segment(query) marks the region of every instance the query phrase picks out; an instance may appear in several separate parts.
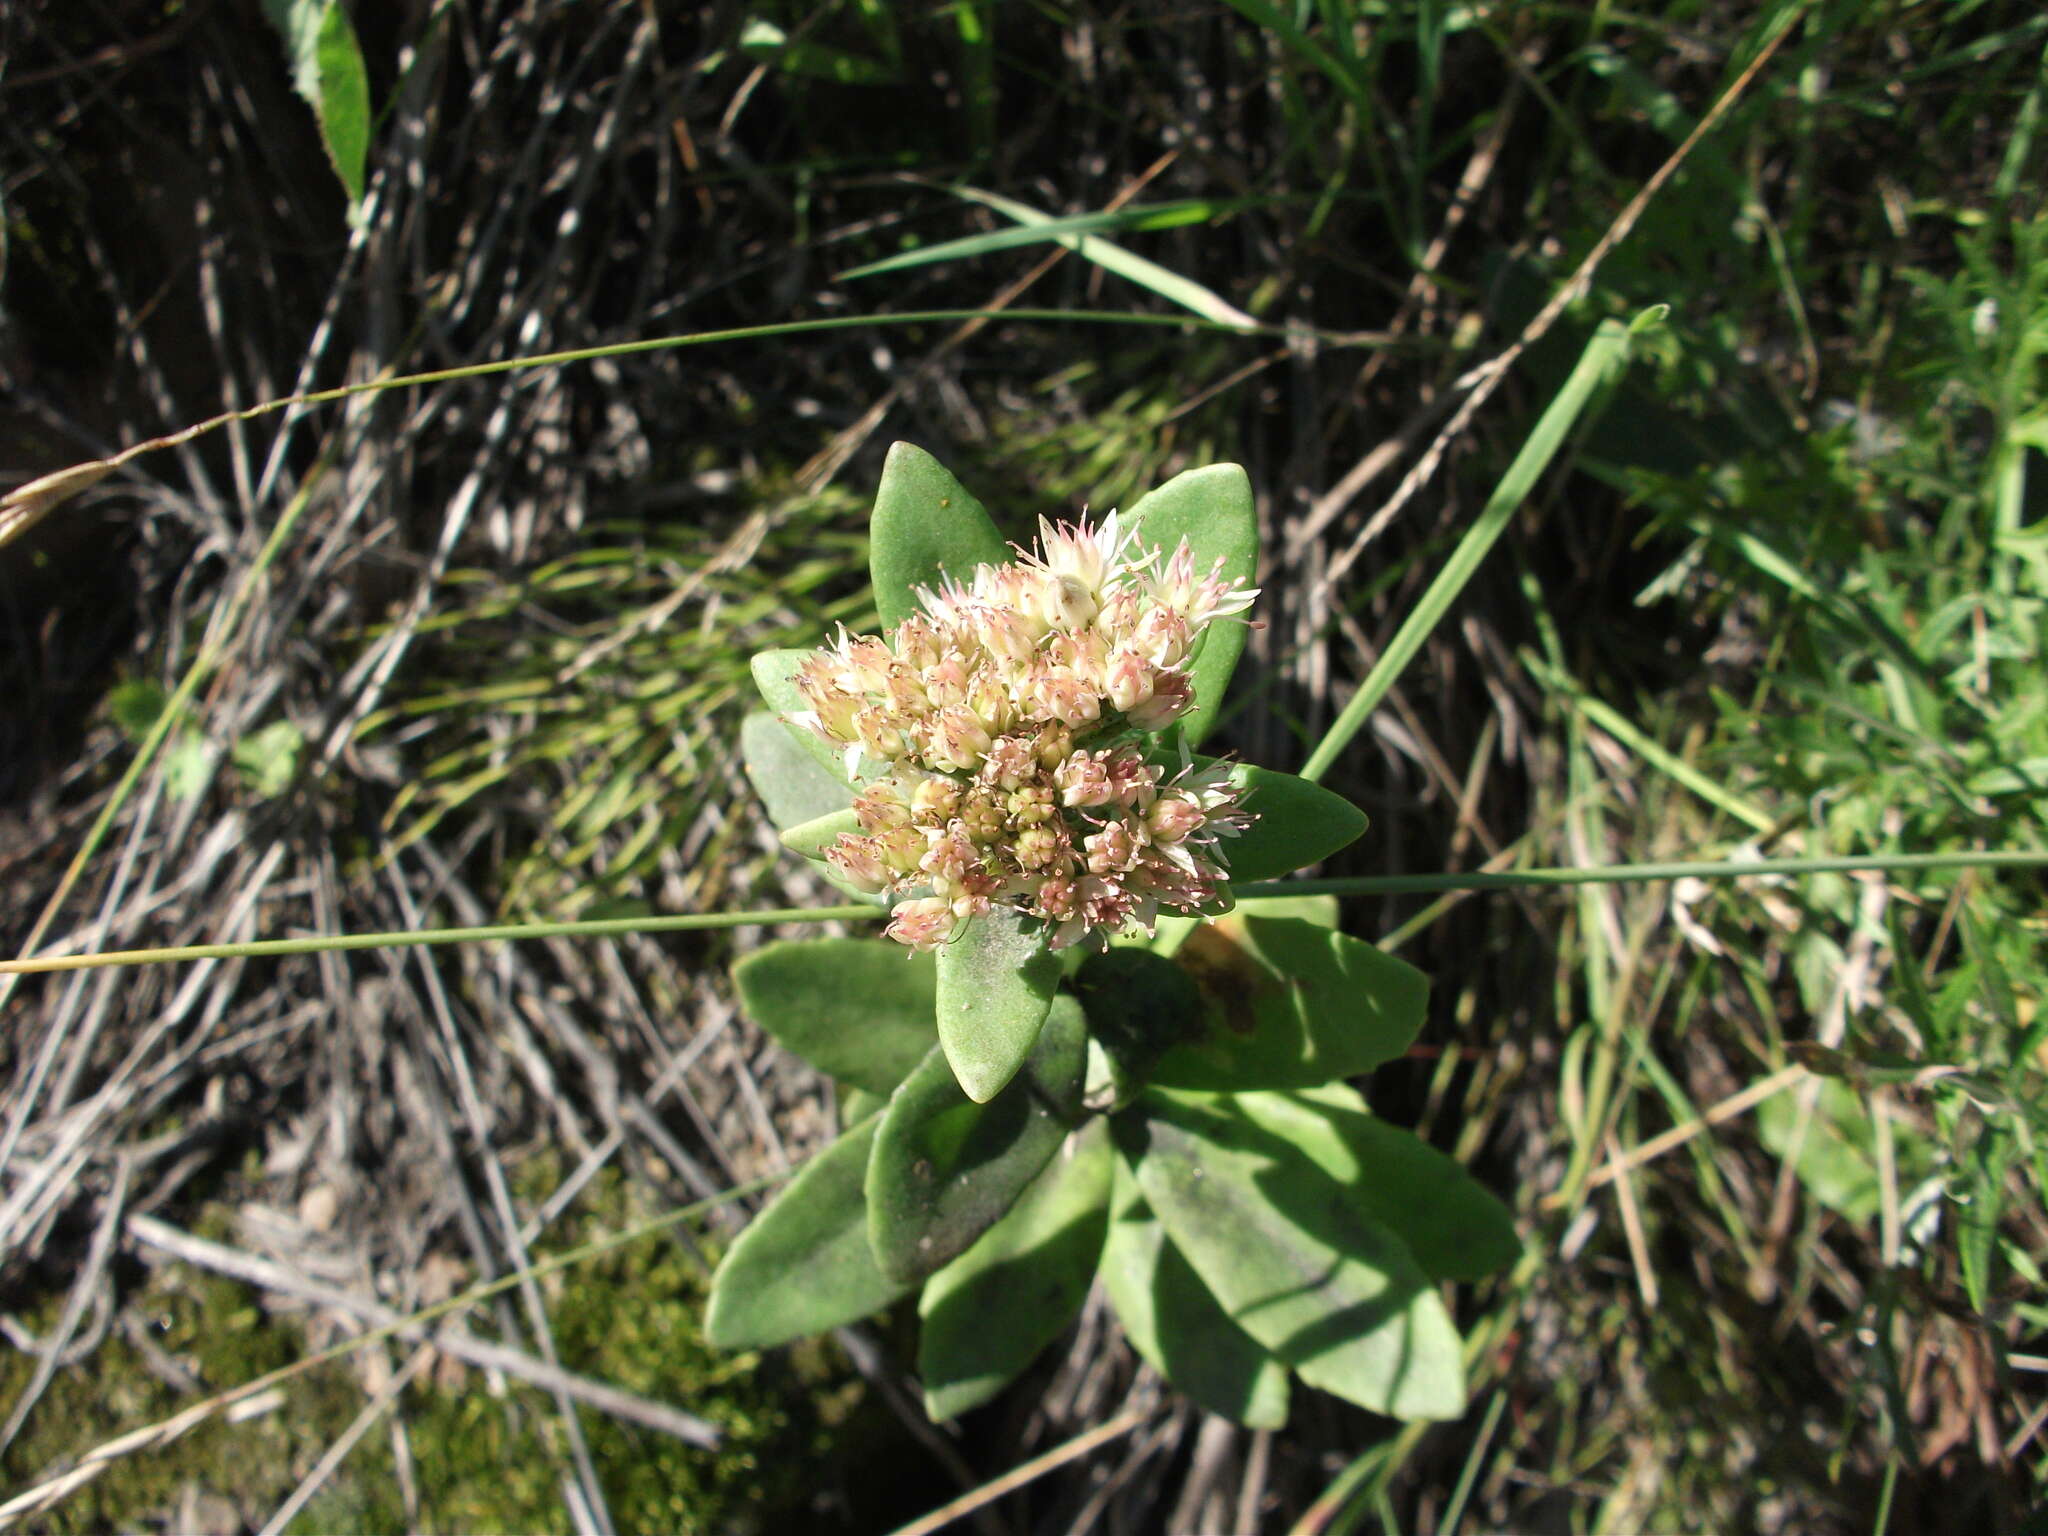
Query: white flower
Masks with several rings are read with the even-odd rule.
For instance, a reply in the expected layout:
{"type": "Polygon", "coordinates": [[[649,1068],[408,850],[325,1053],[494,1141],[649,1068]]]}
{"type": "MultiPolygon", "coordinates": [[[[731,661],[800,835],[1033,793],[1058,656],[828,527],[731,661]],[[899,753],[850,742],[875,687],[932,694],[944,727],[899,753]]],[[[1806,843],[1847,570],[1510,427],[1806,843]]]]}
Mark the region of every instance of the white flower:
{"type": "Polygon", "coordinates": [[[1097,526],[1041,524],[1038,551],[917,593],[922,608],[886,638],[845,634],[804,661],[794,679],[807,708],[790,719],[882,771],[855,802],[862,833],[845,835],[826,858],[859,889],[899,894],[888,935],[920,949],[947,942],[960,924],[1002,903],[1044,921],[1051,946],[1097,942],[1133,921],[1149,928],[1163,908],[1192,913],[1215,900],[1229,877],[1217,843],[1249,824],[1224,766],[1193,771],[1188,760],[1168,784],[1127,735],[1164,729],[1195,704],[1193,684],[1180,666],[1207,623],[1241,614],[1257,595],[1213,571],[1198,579],[1185,541],[1162,564],[1157,552],[1133,555],[1134,534],[1112,513],[1097,526]]]}

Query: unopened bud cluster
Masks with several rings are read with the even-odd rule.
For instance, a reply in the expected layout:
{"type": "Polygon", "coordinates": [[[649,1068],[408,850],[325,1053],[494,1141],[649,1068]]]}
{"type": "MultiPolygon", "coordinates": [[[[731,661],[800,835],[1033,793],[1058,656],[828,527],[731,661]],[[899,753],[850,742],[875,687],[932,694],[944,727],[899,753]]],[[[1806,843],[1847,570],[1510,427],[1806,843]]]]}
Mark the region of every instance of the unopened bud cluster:
{"type": "Polygon", "coordinates": [[[1130,739],[1165,728],[1195,704],[1186,663],[1205,626],[1241,614],[1258,594],[1211,571],[1199,575],[1185,541],[1171,556],[1134,558],[1114,512],[1098,526],[1041,524],[1041,550],[1008,565],[978,567],[970,583],[918,591],[922,608],[887,637],[849,636],[805,659],[794,680],[809,709],[795,720],[846,751],[850,767],[875,775],[854,804],[862,833],[842,836],[825,857],[863,891],[901,893],[887,932],[903,943],[926,949],[944,942],[962,921],[1008,905],[1045,921],[1052,948],[1107,935],[1133,921],[1150,929],[1162,908],[1192,913],[1215,900],[1228,873],[1216,840],[1249,824],[1223,767],[1166,775],[1130,739]]]}

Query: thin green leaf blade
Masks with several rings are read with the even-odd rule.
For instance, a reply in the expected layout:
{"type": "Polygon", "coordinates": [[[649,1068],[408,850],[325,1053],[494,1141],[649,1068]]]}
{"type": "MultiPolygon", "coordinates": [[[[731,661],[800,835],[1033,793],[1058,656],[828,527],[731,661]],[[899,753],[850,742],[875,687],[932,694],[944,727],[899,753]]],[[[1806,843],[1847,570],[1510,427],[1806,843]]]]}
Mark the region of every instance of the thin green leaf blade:
{"type": "Polygon", "coordinates": [[[1234,1321],[1310,1383],[1369,1409],[1403,1419],[1449,1419],[1464,1412],[1465,1389],[1460,1338],[1426,1274],[1397,1239],[1361,1212],[1311,1159],[1282,1139],[1270,1136],[1231,1109],[1228,1100],[1153,1093],[1145,1101],[1146,1114],[1119,1116],[1114,1124],[1145,1199],[1165,1225],[1169,1237],[1234,1321]]]}
{"type": "Polygon", "coordinates": [[[1013,555],[980,502],[934,457],[914,445],[900,441],[891,445],[879,484],[870,527],[870,566],[877,609],[885,627],[893,627],[917,611],[916,588],[935,588],[948,576],[967,582],[979,564],[1005,564],[1013,555]]]}
{"type": "MultiPolygon", "coordinates": [[[[1248,332],[1260,329],[1258,320],[1224,300],[1212,290],[1096,235],[1054,236],[1065,247],[1103,269],[1137,283],[1158,296],[1219,325],[1248,332]]],[[[955,188],[957,195],[979,202],[1025,224],[1037,226],[1052,222],[1053,216],[1009,198],[971,188],[955,188]]]]}
{"type": "Polygon", "coordinates": [[[1302,769],[1304,779],[1319,780],[1333,766],[1463,590],[1563,444],[1574,424],[1599,392],[1614,381],[1626,366],[1634,333],[1631,327],[1611,318],[1602,322],[1566,381],[1543,414],[1476,519],[1390,641],[1302,769]]]}
{"type": "Polygon", "coordinates": [[[1085,1026],[1079,1006],[1068,998],[1053,1009],[1025,1071],[986,1104],[975,1104],[960,1088],[942,1051],[935,1048],[897,1089],[882,1117],[866,1181],[870,1241],[883,1274],[906,1282],[924,1278],[963,1253],[1002,1216],[1055,1153],[1080,1115],[1079,1103],[1086,1058],[1085,1026]]]}
{"type": "MultiPolygon", "coordinates": [[[[1187,471],[1142,496],[1123,514],[1126,525],[1135,530],[1139,543],[1170,557],[1184,539],[1188,543],[1197,573],[1205,574],[1220,562],[1223,575],[1247,587],[1255,579],[1258,554],[1257,516],[1249,477],[1239,464],[1219,463],[1187,471]]],[[[1194,706],[1177,722],[1189,745],[1198,745],[1215,720],[1247,636],[1245,623],[1224,619],[1210,625],[1198,641],[1188,669],[1193,686],[1194,706]]]]}
{"type": "Polygon", "coordinates": [[[878,1311],[907,1292],[909,1285],[886,1279],[876,1266],[867,1236],[864,1181],[878,1122],[869,1118],[817,1155],[737,1239],[713,1274],[705,1326],[707,1339],[719,1349],[764,1348],[831,1329],[878,1311]]]}
{"type": "Polygon", "coordinates": [[[935,1041],[934,1005],[936,981],[933,958],[887,940],[831,938],[774,942],[742,958],[732,970],[741,1004],[751,1018],[787,1048],[833,1078],[878,1094],[890,1094],[931,1052],[935,1041]]]}
{"type": "Polygon", "coordinates": [[[1146,231],[1206,222],[1241,205],[1208,200],[1188,199],[1165,204],[1133,205],[1124,208],[1051,218],[1043,223],[1008,227],[912,249],[838,273],[837,280],[847,281],[944,261],[970,259],[1028,245],[1051,243],[1059,237],[1127,229],[1146,231]]]}
{"type": "Polygon", "coordinates": [[[937,1025],[941,1044],[962,1090],[975,1102],[987,1102],[1009,1083],[1033,1048],[1060,979],[1061,964],[1019,912],[1000,908],[968,923],[962,933],[938,950],[937,1025]]]}
{"type": "Polygon", "coordinates": [[[1178,1390],[1207,1410],[1255,1428],[1281,1428],[1286,1423],[1289,1395],[1286,1369],[1232,1320],[1167,1237],[1164,1226],[1146,1204],[1128,1162],[1117,1158],[1110,1218],[1099,1269],[1109,1298],[1131,1346],[1178,1390]]]}
{"type": "Polygon", "coordinates": [[[990,1399],[1065,1329],[1084,1299],[1101,1256],[1106,1225],[1112,1160],[1106,1124],[1097,1120],[1076,1133],[1024,1191],[1010,1211],[961,1256],[929,1278],[920,1299],[921,1330],[919,1365],[928,1415],[936,1422],[952,1418],[990,1399]]]}
{"type": "Polygon", "coordinates": [[[1303,918],[1266,917],[1234,912],[1200,927],[1182,943],[1175,961],[1192,975],[1208,1004],[1200,1037],[1169,1049],[1155,1065],[1150,1079],[1161,1086],[1214,1091],[1301,1088],[1362,1075],[1406,1052],[1425,1021],[1428,983],[1423,973],[1357,939],[1303,918]]]}

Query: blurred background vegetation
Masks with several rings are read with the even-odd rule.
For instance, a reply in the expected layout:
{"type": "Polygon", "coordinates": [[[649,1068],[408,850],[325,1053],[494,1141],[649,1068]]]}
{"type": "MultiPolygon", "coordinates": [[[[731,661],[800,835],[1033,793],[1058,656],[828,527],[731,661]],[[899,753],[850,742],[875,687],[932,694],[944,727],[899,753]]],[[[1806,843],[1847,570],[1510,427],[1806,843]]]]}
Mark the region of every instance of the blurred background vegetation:
{"type": "MultiPolygon", "coordinates": [[[[1221,746],[1295,768],[1473,516],[1599,320],[1672,306],[1329,782],[1375,818],[1330,874],[1396,874],[1696,858],[2040,848],[2047,773],[2048,213],[2041,200],[2047,19],[2033,0],[1213,1],[1209,3],[473,0],[349,6],[369,111],[357,202],[259,0],[21,0],[0,10],[0,459],[14,482],[291,391],[647,337],[896,311],[984,311],[983,318],[816,331],[412,388],[267,418],[141,460],[0,553],[0,920],[13,953],[194,657],[215,658],[47,941],[86,949],[801,902],[820,894],[774,841],[735,764],[747,653],[865,622],[864,498],[894,437],[931,448],[1022,538],[1038,516],[1112,507],[1184,466],[1235,458],[1259,488],[1267,595],[1221,746]],[[1427,477],[1403,487],[1461,401],[1725,92],[1777,48],[1427,477]],[[1016,243],[1032,221],[1094,214],[1085,231],[1016,243]]],[[[975,1513],[983,1531],[1924,1531],[2025,1530],[2048,1463],[2042,884],[2035,874],[1949,873],[1348,901],[1344,921],[1435,978],[1432,1028],[1368,1090],[1515,1203],[1528,1254],[1514,1274],[1456,1298],[1476,1345],[1471,1413],[1420,1433],[1319,1398],[1277,1436],[1205,1421],[1159,1389],[1093,1302],[1068,1346],[959,1427],[922,1425],[900,1337],[851,1329],[810,1351],[723,1360],[697,1340],[701,1279],[743,1206],[573,1266],[468,1313],[467,1335],[518,1354],[525,1376],[422,1343],[376,1343],[189,1437],[122,1457],[36,1529],[884,1530],[1132,1408],[1140,1424],[975,1513]],[[715,1450],[688,1443],[664,1404],[715,1423],[715,1450]]],[[[218,962],[25,981],[6,998],[0,1119],[1,1469],[20,1490],[106,1441],[362,1329],[367,1304],[406,1310],[794,1162],[831,1133],[827,1089],[736,1018],[723,971],[747,937],[692,936],[218,962]]]]}

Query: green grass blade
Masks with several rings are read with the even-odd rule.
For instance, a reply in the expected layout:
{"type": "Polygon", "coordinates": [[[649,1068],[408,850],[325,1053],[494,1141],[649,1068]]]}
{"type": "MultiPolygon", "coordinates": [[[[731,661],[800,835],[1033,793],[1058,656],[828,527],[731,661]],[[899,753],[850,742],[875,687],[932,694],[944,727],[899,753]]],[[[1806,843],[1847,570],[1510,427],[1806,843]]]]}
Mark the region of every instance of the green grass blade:
{"type": "MultiPolygon", "coordinates": [[[[1156,295],[1218,325],[1242,331],[1260,328],[1258,321],[1207,288],[1097,236],[1068,234],[1053,236],[1061,245],[1100,267],[1148,289],[1156,295]]],[[[990,207],[1024,225],[1040,228],[1055,221],[1053,216],[1006,197],[965,187],[956,189],[957,195],[990,207]]]]}
{"type": "Polygon", "coordinates": [[[1534,486],[1597,391],[1616,377],[1629,355],[1632,328],[1612,319],[1603,321],[1564,384],[1543,414],[1483,509],[1299,773],[1304,778],[1317,781],[1336,762],[1460,594],[1534,486]]]}
{"type": "Polygon", "coordinates": [[[917,248],[839,273],[838,280],[845,281],[943,261],[968,259],[1019,247],[1052,242],[1063,237],[1126,230],[1142,232],[1208,222],[1246,204],[1208,200],[1183,200],[1169,203],[1130,206],[1123,209],[1049,218],[917,248]]]}
{"type": "Polygon", "coordinates": [[[1582,692],[1572,680],[1548,665],[1530,659],[1530,671],[1547,686],[1565,697],[1586,719],[1649,764],[1729,816],[1764,834],[1776,826],[1775,819],[1657,743],[1611,706],[1582,692]]]}

